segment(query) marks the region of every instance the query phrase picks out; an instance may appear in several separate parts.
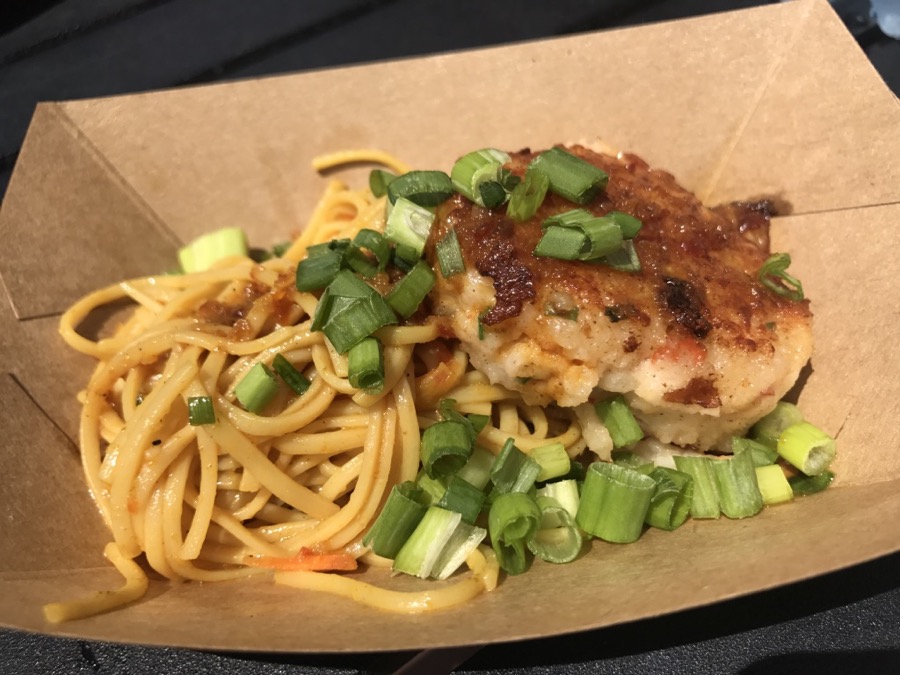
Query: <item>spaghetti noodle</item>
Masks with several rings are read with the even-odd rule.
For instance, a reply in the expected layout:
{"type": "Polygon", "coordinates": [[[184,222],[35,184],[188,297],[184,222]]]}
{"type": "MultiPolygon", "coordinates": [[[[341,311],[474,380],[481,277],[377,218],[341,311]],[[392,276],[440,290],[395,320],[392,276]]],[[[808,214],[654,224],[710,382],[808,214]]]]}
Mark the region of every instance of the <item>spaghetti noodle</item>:
{"type": "MultiPolygon", "coordinates": [[[[465,351],[440,339],[435,324],[428,322],[382,328],[375,334],[384,345],[385,385],[377,395],[360,391],[349,383],[347,358],[335,352],[321,332],[310,330],[318,299],[295,288],[294,269],[310,245],[353,236],[363,228],[384,231],[384,199],[333,180],[326,188],[306,228],[282,256],[259,263],[243,258],[225,259],[206,272],[135,279],[100,289],[77,302],[61,317],[60,334],[72,348],[97,360],[96,368],[79,399],[83,404],[80,425],[81,458],[88,486],[113,537],[106,554],[127,580],[122,590],[45,608],[46,620],[56,622],[106,611],[138,599],[147,588],[147,577],[133,561],[142,555],[153,572],[170,579],[218,581],[275,573],[276,582],[348,596],[389,611],[415,612],[458,604],[496,585],[498,569],[492,550],[482,546],[466,559],[471,573],[434,590],[419,593],[373,590],[356,580],[336,576],[332,571],[353,569],[358,564],[385,565],[359,542],[395,484],[417,477],[421,429],[438,421],[437,404],[443,398],[455,398],[459,412],[491,416],[478,442],[496,454],[510,436],[523,450],[559,441],[573,458],[587,447],[574,411],[525,405],[518,394],[493,384],[469,365],[465,351]],[[279,354],[311,380],[309,391],[297,396],[284,387],[259,415],[237,405],[234,387],[256,363],[269,364],[279,354]],[[80,323],[95,309],[126,299],[136,307],[111,337],[91,341],[77,332],[80,323]],[[186,402],[193,397],[211,397],[215,410],[216,424],[191,426],[186,402]]],[[[403,164],[382,153],[359,152],[319,158],[318,169],[348,162],[377,161],[404,172],[403,164]]]]}

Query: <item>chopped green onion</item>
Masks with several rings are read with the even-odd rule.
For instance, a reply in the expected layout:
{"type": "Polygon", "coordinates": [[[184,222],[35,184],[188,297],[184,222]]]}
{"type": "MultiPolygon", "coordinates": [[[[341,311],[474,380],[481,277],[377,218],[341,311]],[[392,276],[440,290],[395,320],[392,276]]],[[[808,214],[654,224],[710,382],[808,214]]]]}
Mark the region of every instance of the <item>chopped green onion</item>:
{"type": "Polygon", "coordinates": [[[742,452],[750,452],[754,466],[758,467],[773,464],[778,460],[778,452],[773,448],[761,442],[749,438],[733,437],[731,443],[733,455],[742,452]]]}
{"type": "Polygon", "coordinates": [[[604,217],[612,220],[619,228],[624,239],[633,239],[639,232],[642,227],[642,222],[637,218],[631,215],[622,212],[614,211],[606,214],[604,217]]]}
{"type": "Polygon", "coordinates": [[[544,232],[533,252],[534,256],[568,260],[578,260],[588,245],[587,236],[580,230],[573,228],[558,226],[549,226],[544,232]]]}
{"type": "Polygon", "coordinates": [[[436,243],[435,249],[442,275],[446,278],[448,278],[465,271],[465,265],[457,235],[455,229],[450,229],[444,237],[436,243]]]}
{"type": "Polygon", "coordinates": [[[275,371],[296,394],[301,395],[305,393],[309,388],[311,384],[310,380],[290,363],[282,354],[277,354],[274,359],[272,366],[275,371]]]}
{"type": "Polygon", "coordinates": [[[806,475],[813,476],[820,474],[828,468],[836,455],[836,444],[834,439],[817,427],[807,422],[802,422],[786,428],[781,434],[778,440],[777,450],[779,455],[806,475]]]}
{"type": "Polygon", "coordinates": [[[653,462],[629,450],[613,450],[611,454],[612,461],[616,464],[643,471],[649,475],[655,466],[653,462]],[[651,467],[645,471],[645,467],[651,467]]]}
{"type": "Polygon", "coordinates": [[[306,250],[306,255],[309,259],[329,252],[336,251],[343,253],[349,246],[352,240],[345,238],[340,239],[335,239],[322,243],[308,246],[306,250]]]}
{"type": "Polygon", "coordinates": [[[315,257],[307,257],[298,264],[296,270],[296,289],[307,292],[322,289],[331,283],[341,269],[344,255],[341,251],[331,250],[315,257]]]}
{"type": "Polygon", "coordinates": [[[815,476],[796,475],[788,479],[790,485],[795,496],[805,496],[819,492],[827,488],[833,480],[835,476],[831,471],[826,470],[815,476]]]}
{"type": "Polygon", "coordinates": [[[461,515],[435,506],[430,506],[412,533],[397,553],[392,568],[396,572],[401,572],[423,578],[429,577],[435,564],[461,521],[461,515]]]}
{"type": "Polygon", "coordinates": [[[387,195],[394,208],[402,198],[422,207],[430,207],[437,206],[451,197],[454,191],[450,177],[442,171],[412,171],[397,177],[387,185],[387,195]]]}
{"type": "Polygon", "coordinates": [[[494,462],[491,469],[491,480],[499,493],[520,492],[526,492],[531,489],[541,469],[540,465],[533,459],[518,449],[515,445],[513,439],[509,437],[494,462]]]}
{"type": "Polygon", "coordinates": [[[521,222],[528,220],[533,217],[543,202],[550,184],[548,177],[541,172],[529,170],[525,174],[524,180],[514,187],[507,206],[507,215],[514,220],[521,222]]]}
{"type": "Polygon", "coordinates": [[[501,183],[494,181],[482,182],[479,186],[480,202],[487,208],[495,208],[502,205],[506,202],[508,196],[501,183]]]}
{"type": "Polygon", "coordinates": [[[423,468],[418,474],[416,480],[417,485],[425,492],[425,501],[430,505],[436,505],[441,499],[447,488],[448,479],[444,478],[430,478],[423,468]]]}
{"type": "Polygon", "coordinates": [[[791,263],[791,256],[787,253],[775,253],[764,262],[759,271],[758,278],[764,286],[778,295],[794,301],[804,300],[804,294],[801,282],[786,272],[791,263]]]}
{"type": "Polygon", "coordinates": [[[684,523],[690,511],[693,499],[693,479],[689,474],[664,467],[656,467],[649,473],[649,477],[654,480],[656,485],[645,521],[650,526],[669,531],[676,529],[684,523]]]}
{"type": "Polygon", "coordinates": [[[377,394],[382,391],[384,384],[384,365],[382,345],[378,339],[370,336],[363,339],[348,350],[348,378],[350,385],[369,394],[377,394]]]}
{"type": "Polygon", "coordinates": [[[615,448],[620,448],[632,445],[643,438],[644,434],[622,395],[618,394],[611,398],[599,401],[594,405],[597,415],[610,434],[615,448]]]}
{"type": "Polygon", "coordinates": [[[500,170],[499,181],[505,191],[510,193],[522,182],[522,178],[505,168],[500,170]]]}
{"type": "Polygon", "coordinates": [[[490,415],[470,414],[465,417],[472,423],[476,436],[485,428],[490,421],[490,415]]]}
{"type": "Polygon", "coordinates": [[[244,408],[250,412],[259,413],[272,399],[278,390],[278,381],[272,371],[264,363],[256,363],[247,373],[241,381],[234,387],[234,395],[244,408]]]}
{"type": "Polygon", "coordinates": [[[755,468],[749,453],[739,453],[729,458],[710,461],[719,494],[721,511],[727,517],[737,519],[752,516],[758,513],[763,507],[763,499],[758,486],[755,468]]]}
{"type": "Polygon", "coordinates": [[[772,448],[776,448],[781,433],[788,427],[805,421],[803,415],[796,405],[783,401],[779,401],[773,410],[755,423],[751,428],[749,434],[751,438],[772,448]]]}
{"type": "Polygon", "coordinates": [[[363,538],[362,543],[380,556],[393,559],[421,521],[426,512],[425,496],[421,488],[411,481],[407,481],[394,486],[389,495],[384,507],[373,525],[363,538]]]}
{"type": "Polygon", "coordinates": [[[637,252],[631,240],[625,240],[622,244],[621,248],[605,256],[589,261],[593,263],[604,264],[616,270],[633,273],[640,272],[642,268],[637,252]]]}
{"type": "Polygon", "coordinates": [[[457,475],[451,477],[446,490],[436,506],[460,513],[464,522],[474,524],[484,504],[485,498],[484,492],[464,479],[457,475]]]}
{"type": "Polygon", "coordinates": [[[282,257],[287,250],[293,245],[293,241],[285,241],[277,244],[273,245],[271,251],[272,257],[278,258],[282,257]]]}
{"type": "Polygon", "coordinates": [[[719,492],[711,464],[713,460],[708,457],[675,455],[674,460],[677,470],[688,474],[692,477],[694,486],[691,507],[691,516],[696,519],[712,518],[716,519],[720,518],[721,510],[719,492]]]}
{"type": "Polygon", "coordinates": [[[480,206],[485,206],[492,208],[503,203],[506,198],[506,192],[500,182],[503,165],[510,161],[510,156],[505,152],[491,148],[487,148],[466,154],[455,163],[450,175],[453,186],[461,194],[480,206]],[[499,191],[499,202],[494,202],[498,197],[497,193],[491,187],[490,201],[485,201],[482,187],[487,184],[496,185],[499,191]]]}
{"type": "Polygon", "coordinates": [[[381,327],[397,323],[396,317],[382,296],[373,290],[372,294],[366,298],[357,299],[344,308],[332,312],[327,322],[322,329],[328,339],[339,353],[343,354],[356,344],[373,333],[381,327]]]}
{"type": "Polygon", "coordinates": [[[490,470],[494,460],[494,455],[485,449],[479,446],[475,446],[472,454],[464,466],[455,474],[460,478],[475,486],[477,489],[482,490],[487,486],[490,481],[490,470]]]}
{"type": "Polygon", "coordinates": [[[397,177],[395,174],[381,169],[373,169],[369,175],[369,186],[372,193],[375,197],[381,197],[387,194],[388,187],[397,177]]]}
{"type": "Polygon", "coordinates": [[[357,233],[345,254],[345,260],[351,269],[367,277],[372,277],[378,272],[384,271],[390,261],[391,255],[390,245],[382,233],[371,229],[363,228],[357,233]],[[366,254],[365,249],[369,250],[374,257],[374,261],[366,254]]]}
{"type": "Polygon", "coordinates": [[[537,497],[549,497],[555,500],[570,514],[572,518],[576,517],[580,500],[578,485],[577,481],[573,479],[568,479],[550,483],[537,490],[537,497]]]}
{"type": "Polygon", "coordinates": [[[490,508],[488,516],[488,529],[492,545],[501,568],[510,574],[519,574],[525,571],[528,565],[524,547],[537,530],[541,521],[541,512],[534,499],[525,493],[517,492],[509,492],[496,497],[490,508]]]}
{"type": "Polygon", "coordinates": [[[527,542],[528,549],[537,557],[548,562],[561,564],[570,562],[576,558],[582,549],[583,538],[579,529],[575,524],[573,516],[556,500],[550,497],[538,496],[535,501],[541,513],[541,520],[539,528],[527,542]]]}
{"type": "Polygon", "coordinates": [[[227,257],[248,255],[248,249],[245,232],[237,227],[228,227],[205,234],[178,250],[178,256],[182,269],[186,273],[201,272],[209,269],[218,261],[227,257]]]}
{"type": "Polygon", "coordinates": [[[469,435],[471,443],[474,445],[475,439],[480,431],[475,429],[474,423],[470,418],[463,415],[456,410],[456,400],[447,398],[439,400],[438,409],[439,414],[443,420],[458,422],[465,426],[469,435]]]}
{"type": "Polygon", "coordinates": [[[475,527],[463,521],[459,523],[432,567],[431,577],[441,580],[446,579],[462,565],[470,554],[487,536],[487,530],[479,527],[475,527]]]}
{"type": "Polygon", "coordinates": [[[580,204],[585,204],[592,200],[598,193],[606,187],[608,180],[608,176],[605,172],[586,161],[560,148],[556,147],[539,154],[531,163],[529,168],[542,173],[549,179],[550,190],[571,201],[580,204]]]}
{"type": "Polygon", "coordinates": [[[579,229],[581,225],[596,218],[591,212],[583,209],[573,209],[550,216],[541,223],[542,231],[549,227],[554,226],[567,227],[579,229]]]}
{"type": "Polygon", "coordinates": [[[606,541],[617,543],[628,543],[639,539],[656,485],[651,478],[633,469],[605,462],[594,462],[588,468],[575,521],[583,530],[606,541]]]}
{"type": "Polygon", "coordinates": [[[775,464],[762,465],[755,468],[758,487],[765,505],[772,505],[792,500],[794,496],[792,488],[781,467],[775,464]]]}
{"type": "Polygon", "coordinates": [[[554,443],[538,447],[533,449],[530,454],[531,458],[539,464],[540,470],[537,476],[536,480],[542,482],[566,475],[569,471],[571,462],[567,453],[565,447],[562,443],[554,443]]]}
{"type": "Polygon", "coordinates": [[[622,232],[616,223],[607,218],[595,218],[585,223],[580,226],[587,238],[586,249],[580,257],[584,260],[594,260],[605,256],[621,249],[623,242],[622,232]]]}
{"type": "Polygon", "coordinates": [[[402,246],[407,247],[403,252],[403,258],[410,260],[410,255],[414,253],[413,260],[421,257],[436,216],[428,209],[404,198],[400,198],[394,205],[387,219],[384,236],[389,241],[397,245],[399,254],[402,246]]]}
{"type": "Polygon", "coordinates": [[[463,423],[451,421],[442,421],[434,424],[424,431],[421,439],[420,452],[423,466],[428,476],[432,478],[448,476],[457,472],[467,461],[474,450],[469,431],[463,423]]]}
{"type": "Polygon", "coordinates": [[[201,396],[197,397],[189,397],[187,400],[189,419],[189,424],[192,426],[215,424],[216,418],[212,398],[208,396],[201,396]]]}
{"type": "Polygon", "coordinates": [[[433,287],[436,278],[431,266],[420,259],[399,282],[395,285],[386,298],[388,305],[398,314],[404,318],[408,318],[414,314],[433,287]]]}

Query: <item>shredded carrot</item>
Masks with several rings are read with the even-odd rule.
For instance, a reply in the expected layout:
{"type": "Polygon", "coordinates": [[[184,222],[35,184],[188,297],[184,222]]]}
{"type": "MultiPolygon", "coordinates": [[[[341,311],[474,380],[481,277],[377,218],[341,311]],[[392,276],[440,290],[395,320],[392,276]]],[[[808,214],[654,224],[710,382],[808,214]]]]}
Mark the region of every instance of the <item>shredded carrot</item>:
{"type": "Polygon", "coordinates": [[[259,567],[282,571],[352,571],[357,569],[358,565],[357,560],[347,552],[334,552],[320,553],[307,548],[302,548],[294,557],[284,558],[272,556],[248,556],[244,561],[247,566],[259,567]]]}

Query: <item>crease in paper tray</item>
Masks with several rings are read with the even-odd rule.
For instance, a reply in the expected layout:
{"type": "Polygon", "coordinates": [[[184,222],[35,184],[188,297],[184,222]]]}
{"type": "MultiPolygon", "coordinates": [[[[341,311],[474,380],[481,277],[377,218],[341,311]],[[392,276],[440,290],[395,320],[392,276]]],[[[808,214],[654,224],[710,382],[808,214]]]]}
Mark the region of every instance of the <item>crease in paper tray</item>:
{"type": "MultiPolygon", "coordinates": [[[[39,106],[0,212],[0,235],[9,246],[0,255],[0,274],[10,302],[0,304],[0,394],[8,413],[1,422],[4,520],[0,532],[10,544],[0,550],[1,624],[48,631],[38,605],[90,585],[107,535],[84,489],[74,447],[78,410],[72,394],[88,373],[88,362],[64,349],[56,334],[56,317],[73,299],[108,282],[169,267],[178,241],[217,226],[240,224],[262,245],[299,228],[323,183],[308,166],[314,154],[359,145],[386,147],[418,166],[445,166],[467,147],[541,147],[565,139],[600,136],[614,146],[635,151],[714,201],[773,195],[794,208],[772,228],[775,247],[788,250],[814,304],[817,351],[799,400],[807,414],[839,437],[841,488],[740,522],[692,523],[672,535],[652,531],[635,547],[594,544],[593,553],[569,567],[538,566],[467,607],[426,617],[387,617],[334,599],[261,584],[154,585],[147,600],[122,612],[58,627],[60,634],[210,648],[299,651],[380,650],[513,639],[597,627],[716,601],[832,570],[897,550],[900,532],[890,524],[868,533],[867,509],[877,509],[883,523],[899,523],[900,437],[891,421],[900,417],[898,383],[883,375],[900,371],[894,341],[900,318],[884,301],[898,297],[897,265],[880,254],[898,248],[900,152],[900,108],[825,1],[789,3],[686,21],[404,62],[400,69],[384,64],[200,88],[39,106]],[[758,541],[789,546],[798,553],[776,570],[759,564],[758,541]],[[626,580],[657,575],[672,582],[651,598],[626,580]],[[496,84],[487,91],[472,85],[472,71],[496,84]],[[296,634],[312,611],[321,612],[317,625],[296,634]],[[425,75],[442,84],[438,93],[419,86],[425,75]],[[357,100],[366,100],[366,115],[357,115],[357,100]],[[513,75],[491,79],[489,69],[513,75]]],[[[114,572],[97,574],[95,588],[116,584],[114,572]]]]}

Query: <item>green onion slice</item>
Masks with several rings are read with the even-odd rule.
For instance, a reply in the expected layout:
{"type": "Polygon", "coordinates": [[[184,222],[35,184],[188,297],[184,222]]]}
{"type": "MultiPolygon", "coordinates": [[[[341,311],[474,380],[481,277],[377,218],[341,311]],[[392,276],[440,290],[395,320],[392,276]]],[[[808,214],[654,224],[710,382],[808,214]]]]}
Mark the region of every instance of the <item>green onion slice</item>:
{"type": "Polygon", "coordinates": [[[461,566],[469,555],[487,536],[487,530],[482,528],[473,526],[464,521],[459,523],[439,555],[433,566],[431,573],[432,577],[441,580],[447,578],[461,566]]]}
{"type": "Polygon", "coordinates": [[[644,434],[622,395],[618,394],[610,398],[595,403],[595,409],[599,418],[609,432],[616,449],[632,445],[643,438],[644,434]]]}
{"type": "Polygon", "coordinates": [[[773,410],[755,423],[751,428],[749,434],[750,438],[755,440],[772,448],[776,448],[781,433],[790,426],[803,422],[804,418],[802,413],[796,405],[785,401],[779,401],[773,410]]]}
{"type": "Polygon", "coordinates": [[[371,229],[363,228],[358,232],[350,246],[347,250],[344,258],[348,266],[355,271],[367,277],[372,277],[377,273],[385,270],[391,258],[390,244],[380,232],[371,229]],[[371,256],[365,252],[370,251],[371,256]]]}
{"type": "Polygon", "coordinates": [[[457,475],[450,477],[446,490],[436,505],[442,508],[460,513],[464,522],[474,525],[477,518],[480,513],[485,501],[485,495],[483,491],[457,475]]]}
{"type": "Polygon", "coordinates": [[[526,492],[531,489],[541,469],[540,465],[534,460],[516,447],[512,438],[509,438],[495,459],[491,469],[491,480],[499,493],[503,494],[511,492],[526,492]]]}
{"type": "Polygon", "coordinates": [[[763,264],[758,273],[758,278],[764,286],[778,295],[794,301],[804,300],[804,294],[801,282],[786,272],[791,263],[790,254],[781,252],[771,255],[763,264]]]}
{"type": "Polygon", "coordinates": [[[212,398],[208,396],[200,396],[196,397],[189,397],[187,400],[189,420],[189,424],[192,426],[215,424],[216,418],[212,398]]]}
{"type": "Polygon", "coordinates": [[[605,462],[594,462],[588,468],[575,521],[583,530],[606,541],[617,543],[627,543],[637,540],[641,534],[646,516],[656,484],[651,478],[633,469],[605,462]]]}
{"type": "Polygon", "coordinates": [[[465,197],[479,205],[491,208],[498,206],[506,200],[506,192],[501,184],[503,165],[510,161],[510,156],[505,152],[491,148],[487,148],[471,152],[462,157],[455,163],[450,175],[453,187],[465,197]],[[486,184],[495,186],[499,190],[499,194],[492,188],[488,188],[490,203],[485,200],[485,195],[482,189],[486,184]]]}
{"type": "Polygon", "coordinates": [[[386,298],[387,303],[396,313],[404,318],[408,318],[414,314],[433,287],[436,279],[435,275],[430,265],[420,259],[392,289],[386,298]]]}
{"type": "Polygon", "coordinates": [[[432,478],[449,476],[455,473],[464,466],[473,451],[473,445],[469,431],[463,423],[451,421],[441,421],[430,426],[423,432],[420,448],[420,452],[423,466],[428,476],[432,478]]]}
{"type": "Polygon", "coordinates": [[[758,487],[765,505],[772,505],[792,500],[794,496],[792,488],[781,467],[775,464],[767,464],[769,465],[757,466],[755,469],[758,487]]]}
{"type": "Polygon", "coordinates": [[[387,185],[388,198],[395,208],[400,199],[404,199],[422,207],[435,207],[450,198],[454,191],[450,177],[442,171],[411,171],[396,178],[387,185]]]}
{"type": "Polygon", "coordinates": [[[400,572],[428,579],[445,546],[449,542],[461,520],[461,514],[430,505],[412,533],[396,554],[392,568],[396,572],[400,572]]]}
{"type": "Polygon", "coordinates": [[[488,513],[488,530],[493,548],[497,556],[500,567],[510,574],[520,574],[526,570],[528,563],[525,552],[526,543],[531,539],[539,527],[541,520],[541,510],[529,495],[519,492],[510,492],[496,496],[488,513]]]}
{"type": "Polygon", "coordinates": [[[395,174],[381,169],[375,169],[370,172],[369,179],[369,186],[372,193],[375,197],[381,197],[387,194],[388,187],[397,177],[395,174]]]}
{"type": "Polygon", "coordinates": [[[682,525],[689,515],[693,499],[693,479],[689,474],[665,467],[656,467],[649,473],[649,477],[654,480],[656,485],[645,521],[650,526],[669,531],[676,529],[682,525]]]}
{"type": "Polygon", "coordinates": [[[421,257],[436,216],[428,209],[404,198],[399,198],[392,208],[387,220],[384,236],[388,241],[397,245],[398,249],[397,254],[408,260],[416,260],[421,257]]]}
{"type": "Polygon", "coordinates": [[[456,475],[474,486],[480,490],[484,490],[490,481],[490,471],[494,461],[494,455],[487,450],[479,446],[475,446],[472,454],[464,466],[458,471],[456,475]]]}
{"type": "Polygon", "coordinates": [[[807,422],[802,422],[786,428],[779,437],[777,447],[778,454],[788,462],[808,476],[815,476],[827,470],[836,455],[836,443],[834,439],[817,427],[807,422]]]}
{"type": "Polygon", "coordinates": [[[634,216],[622,212],[614,211],[606,214],[603,218],[608,218],[618,226],[624,239],[633,239],[639,232],[642,227],[642,221],[634,216]]]}
{"type": "Polygon", "coordinates": [[[289,362],[281,353],[275,356],[272,365],[274,370],[296,394],[301,395],[305,393],[309,388],[311,384],[309,379],[289,362]]]}
{"type": "Polygon", "coordinates": [[[532,253],[538,257],[546,257],[565,260],[578,260],[587,249],[589,244],[587,235],[579,229],[552,225],[545,229],[541,238],[532,253]]]}
{"type": "Polygon", "coordinates": [[[576,517],[580,501],[580,497],[578,485],[578,481],[574,479],[566,479],[547,484],[543,487],[537,490],[537,497],[548,497],[557,501],[570,514],[573,519],[576,517]]]}
{"type": "Polygon", "coordinates": [[[513,188],[507,207],[507,215],[514,220],[521,222],[528,220],[533,217],[543,202],[550,184],[548,177],[539,171],[527,170],[523,181],[513,188]]]}
{"type": "Polygon", "coordinates": [[[798,475],[787,479],[795,496],[805,496],[817,493],[827,488],[831,483],[836,475],[830,471],[827,470],[815,476],[798,475]]]}
{"type": "Polygon", "coordinates": [[[778,458],[778,452],[773,448],[763,443],[749,438],[733,437],[731,443],[733,455],[742,452],[749,452],[754,465],[757,467],[774,464],[778,458]]]}
{"type": "Polygon", "coordinates": [[[272,399],[278,390],[278,381],[272,371],[264,363],[256,363],[235,387],[234,391],[235,397],[248,412],[259,413],[272,399]]]}
{"type": "Polygon", "coordinates": [[[363,545],[368,546],[378,555],[387,558],[394,558],[421,521],[427,510],[426,499],[423,490],[410,480],[393,486],[383,509],[371,528],[362,539],[363,545]]]}
{"type": "Polygon", "coordinates": [[[763,499],[758,486],[755,469],[750,453],[739,453],[729,458],[711,461],[712,468],[720,499],[720,505],[722,513],[729,518],[737,519],[752,516],[758,513],[763,507],[763,499]]]}
{"type": "Polygon", "coordinates": [[[450,229],[445,236],[436,243],[435,249],[442,275],[446,278],[448,278],[465,271],[465,265],[461,249],[455,229],[450,229]]]}
{"type": "Polygon", "coordinates": [[[420,469],[416,479],[416,483],[423,491],[425,495],[425,501],[429,505],[436,505],[441,499],[446,491],[449,480],[442,477],[436,478],[432,478],[428,476],[424,469],[420,469]]]}
{"type": "Polygon", "coordinates": [[[342,268],[344,257],[343,252],[336,250],[330,250],[324,253],[304,259],[296,267],[296,289],[306,292],[322,289],[332,282],[342,268]]]}
{"type": "Polygon", "coordinates": [[[186,273],[201,272],[210,268],[218,261],[227,257],[248,255],[248,247],[245,234],[241,228],[235,227],[228,227],[205,234],[178,250],[178,257],[182,270],[186,273]]]}
{"type": "Polygon", "coordinates": [[[530,454],[531,458],[539,464],[540,470],[536,479],[538,482],[542,482],[563,476],[569,473],[571,462],[564,445],[561,443],[553,443],[547,445],[538,447],[533,449],[530,454]]]}
{"type": "Polygon", "coordinates": [[[640,272],[642,268],[637,252],[631,240],[624,240],[621,247],[617,250],[605,256],[591,260],[589,262],[608,265],[607,266],[617,270],[632,273],[640,272]]]}
{"type": "Polygon", "coordinates": [[[382,344],[378,339],[370,336],[366,337],[349,349],[348,354],[348,378],[350,385],[369,394],[378,394],[383,390],[385,376],[382,344]]]}
{"type": "Polygon", "coordinates": [[[720,499],[718,487],[711,465],[713,461],[710,457],[674,455],[674,460],[677,470],[688,474],[692,477],[694,486],[691,507],[691,516],[696,519],[712,518],[719,519],[721,512],[720,499]]]}
{"type": "Polygon", "coordinates": [[[556,147],[546,151],[537,156],[529,165],[529,169],[541,172],[548,177],[550,190],[571,201],[580,204],[586,204],[607,186],[608,176],[605,172],[586,161],[560,148],[556,147]]]}
{"type": "Polygon", "coordinates": [[[581,551],[583,540],[581,532],[575,523],[573,516],[556,500],[551,497],[539,496],[534,500],[541,512],[541,520],[539,528],[527,542],[528,549],[537,557],[548,562],[561,564],[570,562],[576,558],[581,551]]]}

